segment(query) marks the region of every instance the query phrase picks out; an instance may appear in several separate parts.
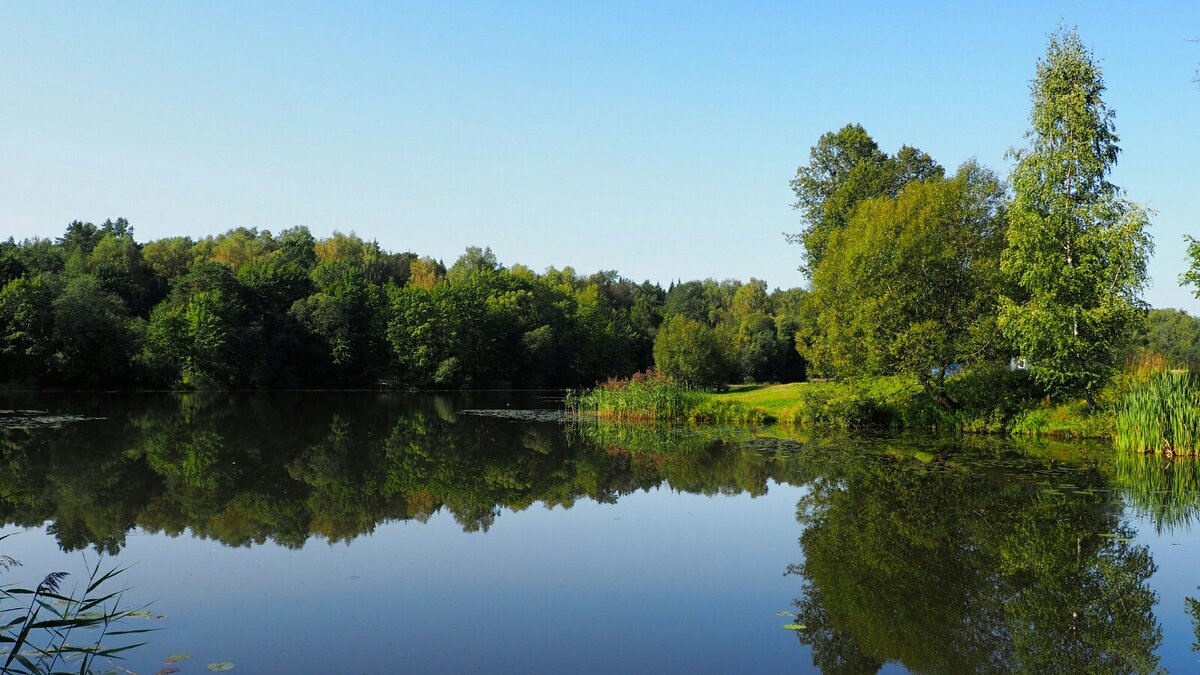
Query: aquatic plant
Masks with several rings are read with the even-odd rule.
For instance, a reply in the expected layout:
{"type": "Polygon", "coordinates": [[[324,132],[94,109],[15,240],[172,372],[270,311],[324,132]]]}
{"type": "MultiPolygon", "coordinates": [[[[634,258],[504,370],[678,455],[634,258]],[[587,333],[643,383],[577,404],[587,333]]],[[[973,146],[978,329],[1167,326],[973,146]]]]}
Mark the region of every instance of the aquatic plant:
{"type": "Polygon", "coordinates": [[[660,421],[684,419],[703,399],[703,393],[685,386],[658,371],[651,370],[644,373],[638,373],[629,378],[612,378],[594,388],[578,394],[571,392],[565,404],[570,412],[611,420],[656,420],[660,421]]]}
{"type": "Polygon", "coordinates": [[[1200,383],[1195,375],[1187,372],[1156,372],[1147,376],[1145,380],[1131,387],[1128,393],[1117,403],[1114,426],[1116,448],[1124,452],[1176,454],[1197,454],[1200,448],[1200,383]]]}
{"type": "MultiPolygon", "coordinates": [[[[0,672],[4,674],[39,675],[62,672],[92,673],[95,658],[121,658],[120,654],[146,643],[138,643],[107,647],[102,645],[106,639],[144,633],[154,629],[118,629],[117,623],[138,611],[119,608],[124,590],[110,592],[102,589],[127,568],[114,567],[103,571],[101,560],[89,568],[86,588],[78,597],[61,589],[69,575],[65,572],[51,572],[33,589],[14,587],[0,587],[0,612],[7,620],[0,628],[0,641],[8,650],[0,672]],[[83,630],[99,631],[91,644],[73,644],[71,634],[83,630]]],[[[0,566],[7,569],[21,563],[3,555],[0,566]]]]}

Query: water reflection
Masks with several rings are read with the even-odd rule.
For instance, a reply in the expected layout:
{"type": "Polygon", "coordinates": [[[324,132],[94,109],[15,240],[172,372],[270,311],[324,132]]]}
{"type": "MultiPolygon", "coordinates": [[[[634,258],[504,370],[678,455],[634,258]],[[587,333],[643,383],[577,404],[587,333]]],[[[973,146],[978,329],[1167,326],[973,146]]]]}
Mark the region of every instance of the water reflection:
{"type": "MultiPolygon", "coordinates": [[[[865,457],[840,462],[840,471],[814,481],[796,516],[805,527],[800,540],[805,560],[788,570],[803,579],[804,595],[795,602],[798,622],[807,626],[799,640],[812,646],[814,663],[827,673],[872,673],[893,660],[916,672],[941,673],[986,672],[1154,672],[1162,631],[1152,611],[1157,599],[1146,582],[1156,569],[1147,548],[1132,543],[1133,531],[1122,519],[1121,498],[1107,489],[1109,479],[1095,466],[1056,467],[1061,473],[1047,485],[1047,472],[1014,475],[1000,464],[915,472],[865,457]]],[[[953,455],[933,462],[952,462],[953,455]]]]}
{"type": "Polygon", "coordinates": [[[487,531],[503,509],[519,511],[535,504],[569,507],[581,498],[610,503],[625,494],[662,485],[705,494],[765,491],[768,480],[788,473],[779,468],[795,458],[769,455],[712,437],[654,436],[662,453],[635,452],[609,438],[556,424],[535,424],[455,414],[458,406],[481,407],[490,401],[457,397],[360,394],[264,395],[192,394],[177,396],[115,397],[111,400],[39,400],[45,409],[66,408],[97,419],[60,425],[0,429],[0,519],[26,527],[46,523],[64,551],[92,547],[107,553],[117,553],[133,528],[176,535],[186,531],[236,547],[270,541],[297,548],[314,535],[333,541],[349,541],[390,520],[423,520],[444,509],[467,531],[487,531]]]}
{"type": "MultiPolygon", "coordinates": [[[[1186,532],[1200,508],[1197,464],[1142,458],[1114,458],[1109,448],[993,439],[845,439],[604,425],[569,425],[457,414],[462,408],[517,407],[538,403],[513,397],[357,393],[53,398],[3,406],[102,418],[0,428],[0,520],[33,527],[47,523],[60,548],[118,552],[134,528],[171,535],[191,534],[238,547],[271,541],[296,549],[313,537],[348,542],[390,521],[422,521],[445,511],[467,532],[486,532],[503,513],[538,505],[570,507],[582,498],[605,504],[657,486],[704,495],[763,495],[774,482],[805,488],[796,510],[800,548],[787,573],[798,579],[795,607],[798,641],[810,649],[814,666],[827,673],[874,673],[890,662],[918,672],[1153,672],[1163,634],[1149,581],[1156,568],[1150,549],[1138,543],[1132,518],[1147,516],[1157,532],[1186,532]]],[[[1200,602],[1186,602],[1200,645],[1200,602]]]]}

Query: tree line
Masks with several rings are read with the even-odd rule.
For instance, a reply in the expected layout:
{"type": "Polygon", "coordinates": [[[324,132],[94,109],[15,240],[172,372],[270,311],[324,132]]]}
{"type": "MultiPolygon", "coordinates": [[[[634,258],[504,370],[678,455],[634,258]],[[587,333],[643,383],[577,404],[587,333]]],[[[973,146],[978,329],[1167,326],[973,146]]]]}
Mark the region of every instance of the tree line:
{"type": "Polygon", "coordinates": [[[304,226],[277,233],[242,227],[198,240],[180,236],[139,243],[129,222],[118,218],[101,224],[72,221],[60,238],[0,242],[0,383],[16,387],[233,389],[246,388],[421,388],[581,386],[653,367],[655,340],[663,323],[674,320],[697,326],[718,350],[712,362],[722,380],[793,380],[803,377],[803,363],[794,346],[803,290],[769,292],[765,283],[705,280],[660,285],[629,280],[610,270],[582,276],[569,267],[537,273],[522,265],[501,266],[490,249],[470,248],[451,265],[409,252],[394,253],[350,233],[318,239],[304,226]]]}

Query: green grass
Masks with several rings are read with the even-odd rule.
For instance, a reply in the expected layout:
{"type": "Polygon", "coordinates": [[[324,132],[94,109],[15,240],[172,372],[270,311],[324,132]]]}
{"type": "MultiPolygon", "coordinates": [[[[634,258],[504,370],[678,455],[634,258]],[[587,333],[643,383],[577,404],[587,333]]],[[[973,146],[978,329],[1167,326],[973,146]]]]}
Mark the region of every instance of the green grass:
{"type": "Polygon", "coordinates": [[[1113,418],[1111,409],[1105,408],[1090,410],[1086,402],[1081,399],[1058,404],[1039,403],[1017,414],[1008,425],[1007,432],[1016,435],[1041,436],[1061,438],[1104,438],[1112,436],[1113,418]]]}
{"type": "Polygon", "coordinates": [[[849,429],[876,427],[907,428],[937,428],[943,421],[914,378],[894,377],[865,377],[836,382],[813,382],[736,388],[726,393],[710,394],[710,401],[759,411],[780,423],[802,427],[849,429]]]}

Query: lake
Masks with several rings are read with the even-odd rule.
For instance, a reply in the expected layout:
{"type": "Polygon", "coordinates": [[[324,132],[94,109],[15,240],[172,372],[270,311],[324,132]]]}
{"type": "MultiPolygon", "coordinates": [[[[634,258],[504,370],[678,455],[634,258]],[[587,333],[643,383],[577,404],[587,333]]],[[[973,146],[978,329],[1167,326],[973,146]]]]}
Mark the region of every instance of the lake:
{"type": "Polygon", "coordinates": [[[236,673],[347,673],[1070,672],[1199,671],[1200,537],[1191,529],[1200,513],[1200,478],[1195,463],[1116,457],[1105,443],[1017,441],[990,437],[945,438],[821,436],[766,430],[680,429],[564,423],[556,393],[399,394],[356,392],[231,394],[7,394],[0,396],[0,514],[5,524],[0,551],[22,562],[0,581],[32,588],[48,571],[71,571],[64,588],[79,584],[90,564],[129,566],[116,580],[123,607],[149,610],[122,623],[129,628],[155,628],[116,665],[140,675],[170,668],[201,674],[209,663],[232,663],[236,673]]]}

